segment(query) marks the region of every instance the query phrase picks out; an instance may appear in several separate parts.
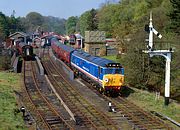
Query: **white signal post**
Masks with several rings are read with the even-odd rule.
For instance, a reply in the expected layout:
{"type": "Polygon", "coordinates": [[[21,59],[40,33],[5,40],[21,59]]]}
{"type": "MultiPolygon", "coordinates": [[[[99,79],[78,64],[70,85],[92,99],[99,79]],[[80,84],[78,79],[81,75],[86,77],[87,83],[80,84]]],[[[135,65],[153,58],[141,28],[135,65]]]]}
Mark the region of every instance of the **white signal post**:
{"type": "Polygon", "coordinates": [[[149,54],[151,56],[149,57],[157,56],[161,56],[165,57],[166,61],[166,65],[165,78],[165,105],[167,106],[169,104],[170,90],[170,69],[171,57],[172,51],[173,53],[172,49],[168,50],[154,50],[153,45],[153,33],[159,37],[161,40],[162,36],[162,35],[157,32],[153,27],[152,22],[152,11],[150,14],[149,32],[149,43],[147,47],[149,49],[146,51],[142,51],[149,54]]]}
{"type": "Polygon", "coordinates": [[[153,49],[153,33],[159,37],[161,40],[162,36],[162,35],[156,31],[153,27],[152,20],[152,11],[150,14],[150,18],[149,29],[150,33],[149,31],[149,44],[148,49],[151,50],[153,49]]]}

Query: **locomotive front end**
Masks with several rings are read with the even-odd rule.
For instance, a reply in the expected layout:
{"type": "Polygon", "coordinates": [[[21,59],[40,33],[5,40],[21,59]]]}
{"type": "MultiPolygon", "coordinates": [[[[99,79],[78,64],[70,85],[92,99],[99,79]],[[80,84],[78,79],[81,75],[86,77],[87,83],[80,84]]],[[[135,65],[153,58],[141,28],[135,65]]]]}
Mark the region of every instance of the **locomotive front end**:
{"type": "Polygon", "coordinates": [[[116,64],[116,65],[108,67],[107,69],[106,67],[105,73],[103,77],[103,81],[102,82],[103,88],[105,91],[105,92],[109,93],[116,92],[114,93],[118,93],[120,92],[120,88],[124,85],[124,68],[116,64]]]}
{"type": "Polygon", "coordinates": [[[105,90],[106,91],[119,91],[121,87],[124,83],[124,76],[120,74],[106,74],[108,75],[104,75],[103,80],[103,87],[105,90]]]}

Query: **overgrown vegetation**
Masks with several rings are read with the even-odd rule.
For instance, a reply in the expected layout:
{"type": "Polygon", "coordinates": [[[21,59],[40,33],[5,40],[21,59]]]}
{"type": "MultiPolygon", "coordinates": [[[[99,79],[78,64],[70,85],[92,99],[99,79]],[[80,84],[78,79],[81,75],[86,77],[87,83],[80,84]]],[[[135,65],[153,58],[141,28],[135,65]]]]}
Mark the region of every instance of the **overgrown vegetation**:
{"type": "MultiPolygon", "coordinates": [[[[156,29],[164,36],[160,41],[155,35],[154,38],[155,49],[168,49],[173,48],[175,52],[172,54],[171,71],[171,97],[180,97],[180,79],[179,75],[180,71],[180,61],[179,63],[180,55],[180,43],[179,39],[180,37],[179,32],[180,20],[180,2],[177,0],[162,0],[158,1],[154,0],[122,0],[117,4],[112,3],[106,2],[108,3],[103,4],[101,8],[97,10],[97,13],[95,19],[97,18],[98,30],[102,30],[107,32],[107,36],[116,38],[120,44],[119,49],[126,53],[120,57],[120,61],[125,68],[125,78],[126,84],[140,89],[144,89],[152,91],[160,91],[163,96],[164,90],[165,63],[165,59],[162,57],[155,56],[151,58],[146,54],[141,51],[146,49],[147,44],[144,40],[148,38],[148,33],[145,32],[144,29],[145,24],[149,24],[149,15],[151,10],[153,13],[153,24],[156,29]]],[[[84,17],[90,10],[81,15],[79,20],[82,24],[82,22],[87,20],[94,20],[90,19],[84,17]]],[[[85,25],[84,30],[87,29],[85,25]]]]}
{"type": "Polygon", "coordinates": [[[21,22],[24,26],[25,32],[33,32],[37,31],[42,32],[54,32],[60,34],[65,34],[65,21],[67,20],[51,16],[43,16],[40,14],[36,12],[31,12],[27,14],[26,17],[22,18],[21,17],[21,22]]]}
{"type": "Polygon", "coordinates": [[[22,113],[19,113],[15,114],[14,111],[16,109],[18,109],[18,107],[13,90],[18,90],[20,85],[19,80],[20,82],[20,76],[15,75],[17,74],[10,73],[0,72],[0,106],[0,129],[5,130],[24,130],[25,128],[24,123],[22,117],[22,113]]]}
{"type": "Polygon", "coordinates": [[[0,43],[7,38],[7,35],[8,37],[10,33],[15,33],[13,32],[22,30],[23,27],[22,27],[20,23],[20,19],[19,18],[15,18],[13,15],[9,17],[4,15],[1,11],[0,13],[0,43]]]}
{"type": "Polygon", "coordinates": [[[180,105],[174,102],[170,103],[168,107],[167,107],[163,105],[164,103],[164,98],[160,96],[159,99],[157,98],[155,93],[149,93],[141,90],[135,89],[134,88],[134,93],[131,94],[128,98],[128,100],[132,101],[135,104],[139,106],[144,109],[148,110],[149,111],[155,111],[167,116],[178,122],[180,122],[180,117],[179,119],[180,113],[180,105]]]}
{"type": "Polygon", "coordinates": [[[4,50],[3,48],[0,48],[0,70],[7,70],[11,68],[11,64],[10,61],[11,63],[11,58],[8,50],[4,50]]]}
{"type": "Polygon", "coordinates": [[[22,17],[14,18],[16,17],[12,14],[9,18],[9,16],[5,16],[1,11],[0,13],[0,43],[3,41],[11,34],[18,31],[24,31],[22,32],[32,33],[36,31],[43,32],[53,32],[61,34],[65,34],[65,24],[66,20],[64,19],[59,18],[50,16],[43,16],[40,14],[36,12],[31,12],[26,15],[26,17],[22,17]]]}

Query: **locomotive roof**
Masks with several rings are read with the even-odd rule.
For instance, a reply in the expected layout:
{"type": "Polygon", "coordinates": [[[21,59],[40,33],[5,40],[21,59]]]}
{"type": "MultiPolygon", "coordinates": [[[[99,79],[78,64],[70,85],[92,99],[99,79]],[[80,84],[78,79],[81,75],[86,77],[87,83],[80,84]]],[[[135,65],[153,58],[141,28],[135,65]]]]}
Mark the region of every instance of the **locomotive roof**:
{"type": "Polygon", "coordinates": [[[115,62],[114,61],[103,58],[97,56],[93,56],[88,53],[85,53],[87,52],[76,50],[78,51],[74,51],[74,53],[72,54],[74,54],[81,58],[86,59],[86,60],[91,62],[95,64],[100,66],[105,67],[109,64],[107,63],[117,63],[115,62]]]}

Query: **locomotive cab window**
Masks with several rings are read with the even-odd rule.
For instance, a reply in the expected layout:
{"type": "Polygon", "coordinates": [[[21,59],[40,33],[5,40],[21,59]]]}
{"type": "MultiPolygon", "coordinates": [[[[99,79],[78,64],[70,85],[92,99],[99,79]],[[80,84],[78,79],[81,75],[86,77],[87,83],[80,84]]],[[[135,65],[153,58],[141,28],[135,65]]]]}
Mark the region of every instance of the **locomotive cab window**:
{"type": "Polygon", "coordinates": [[[121,69],[115,69],[115,74],[120,74],[121,73],[121,69]]]}
{"type": "Polygon", "coordinates": [[[109,69],[109,68],[105,70],[105,74],[121,74],[121,69],[116,69],[118,68],[113,69],[109,69]]]}

